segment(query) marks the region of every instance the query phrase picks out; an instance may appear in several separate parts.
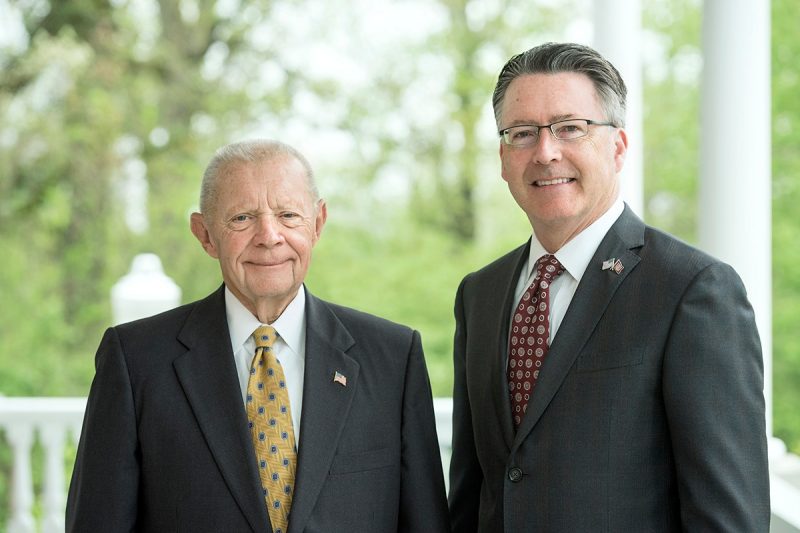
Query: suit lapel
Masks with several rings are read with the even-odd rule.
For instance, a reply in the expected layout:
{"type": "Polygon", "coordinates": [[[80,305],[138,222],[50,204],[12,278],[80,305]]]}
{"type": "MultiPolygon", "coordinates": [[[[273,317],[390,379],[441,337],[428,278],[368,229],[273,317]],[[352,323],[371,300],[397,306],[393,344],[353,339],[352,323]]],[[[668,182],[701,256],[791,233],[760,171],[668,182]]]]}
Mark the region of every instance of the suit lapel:
{"type": "Polygon", "coordinates": [[[590,337],[618,288],[636,267],[642,258],[631,249],[640,248],[644,241],[644,223],[626,206],[622,214],[609,230],[590,261],[550,348],[526,414],[517,432],[513,447],[519,446],[538,421],[559,389],[585,344],[590,337]],[[609,258],[619,259],[625,268],[618,274],[609,269],[602,270],[602,263],[609,258]]]}
{"type": "Polygon", "coordinates": [[[188,348],[187,352],[173,363],[178,378],[189,402],[201,431],[234,498],[254,531],[263,531],[269,519],[261,492],[261,485],[256,466],[238,379],[236,372],[227,324],[224,300],[224,287],[199,303],[190,315],[178,338],[188,348]]]}
{"type": "Polygon", "coordinates": [[[359,364],[344,352],[356,343],[328,305],[313,296],[306,289],[306,347],[302,410],[295,492],[291,513],[289,533],[299,532],[304,529],[327,477],[330,466],[358,384],[359,364]],[[334,376],[337,371],[346,378],[346,386],[334,381],[334,376]]]}
{"type": "MultiPolygon", "coordinates": [[[[526,263],[530,252],[530,239],[527,244],[520,247],[507,264],[508,274],[501,274],[500,279],[507,280],[507,284],[504,288],[504,296],[501,302],[501,312],[492,314],[496,317],[500,317],[499,322],[495,324],[496,336],[498,340],[497,351],[497,357],[490,361],[492,369],[491,377],[492,395],[494,402],[496,419],[500,422],[503,438],[509,450],[514,442],[515,431],[512,423],[510,398],[506,374],[508,351],[509,328],[512,308],[517,304],[515,300],[515,289],[523,267],[526,263]]],[[[490,310],[494,308],[487,306],[490,310]]]]}

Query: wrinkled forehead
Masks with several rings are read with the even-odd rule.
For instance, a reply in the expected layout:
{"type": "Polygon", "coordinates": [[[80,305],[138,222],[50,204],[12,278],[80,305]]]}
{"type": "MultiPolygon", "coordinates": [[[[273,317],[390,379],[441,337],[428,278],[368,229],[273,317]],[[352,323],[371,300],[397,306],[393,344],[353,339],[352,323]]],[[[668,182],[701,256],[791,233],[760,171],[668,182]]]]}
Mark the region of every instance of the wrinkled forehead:
{"type": "Polygon", "coordinates": [[[307,211],[313,207],[313,200],[305,167],[295,157],[281,155],[267,160],[252,162],[248,161],[232,162],[221,169],[217,190],[218,207],[225,211],[239,207],[250,209],[301,208],[307,211]]]}

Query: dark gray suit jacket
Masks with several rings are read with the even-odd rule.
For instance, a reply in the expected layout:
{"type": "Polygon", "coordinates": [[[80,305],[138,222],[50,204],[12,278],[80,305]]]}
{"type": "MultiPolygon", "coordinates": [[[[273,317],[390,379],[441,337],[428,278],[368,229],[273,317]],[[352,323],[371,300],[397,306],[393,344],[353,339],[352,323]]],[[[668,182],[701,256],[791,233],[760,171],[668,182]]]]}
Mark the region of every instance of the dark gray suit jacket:
{"type": "MultiPolygon", "coordinates": [[[[203,300],[149,318],[108,329],[101,343],[67,503],[67,532],[147,531],[158,532],[270,532],[270,528],[235,367],[225,313],[223,288],[203,300]]],[[[288,533],[352,531],[357,532],[446,531],[447,511],[430,389],[419,334],[406,327],[319,300],[306,292],[306,359],[296,486],[288,533]],[[347,377],[346,387],[332,381],[336,370],[347,377]]]]}
{"type": "Polygon", "coordinates": [[[512,427],[505,372],[509,320],[515,286],[530,247],[525,245],[462,280],[456,299],[454,430],[449,501],[454,532],[666,532],[689,531],[767,532],[770,518],[762,355],[753,313],[738,275],[728,266],[644,224],[627,207],[600,244],[586,270],[547,355],[525,417],[516,435],[512,427]],[[620,274],[600,268],[604,260],[617,257],[625,267],[620,274]]]}

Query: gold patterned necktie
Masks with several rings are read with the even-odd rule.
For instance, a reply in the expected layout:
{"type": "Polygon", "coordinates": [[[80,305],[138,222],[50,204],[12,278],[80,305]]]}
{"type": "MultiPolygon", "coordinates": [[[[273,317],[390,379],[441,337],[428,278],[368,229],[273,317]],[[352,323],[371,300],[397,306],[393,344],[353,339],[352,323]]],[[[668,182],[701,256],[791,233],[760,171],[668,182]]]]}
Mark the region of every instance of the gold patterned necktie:
{"type": "Polygon", "coordinates": [[[284,373],[280,363],[273,352],[272,347],[277,337],[277,332],[270,326],[261,326],[254,331],[253,336],[256,342],[256,350],[251,366],[246,399],[246,408],[265,500],[274,533],[286,533],[295,482],[296,460],[296,450],[289,398],[284,373]]]}

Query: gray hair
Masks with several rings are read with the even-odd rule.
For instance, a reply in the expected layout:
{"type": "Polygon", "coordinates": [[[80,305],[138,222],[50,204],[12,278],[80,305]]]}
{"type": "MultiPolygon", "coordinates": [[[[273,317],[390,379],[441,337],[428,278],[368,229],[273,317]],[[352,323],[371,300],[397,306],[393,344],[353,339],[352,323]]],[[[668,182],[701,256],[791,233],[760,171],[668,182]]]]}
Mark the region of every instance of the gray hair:
{"type": "Polygon", "coordinates": [[[205,169],[202,180],[200,195],[200,211],[205,214],[212,208],[216,199],[218,183],[223,178],[227,167],[240,163],[256,163],[268,161],[280,157],[288,157],[293,158],[302,164],[306,172],[307,187],[314,207],[319,202],[319,193],[316,185],[312,168],[307,159],[297,150],[291,146],[279,141],[264,139],[255,139],[228,144],[218,149],[205,169]]]}
{"type": "Polygon", "coordinates": [[[573,43],[551,43],[540,45],[512,57],[501,70],[493,95],[493,103],[495,118],[499,129],[500,125],[502,106],[507,89],[513,80],[520,76],[539,73],[552,74],[564,72],[572,72],[585,74],[591,79],[606,115],[605,119],[617,127],[624,127],[625,123],[626,95],[627,91],[624,81],[615,67],[595,50],[589,47],[573,43]]]}

